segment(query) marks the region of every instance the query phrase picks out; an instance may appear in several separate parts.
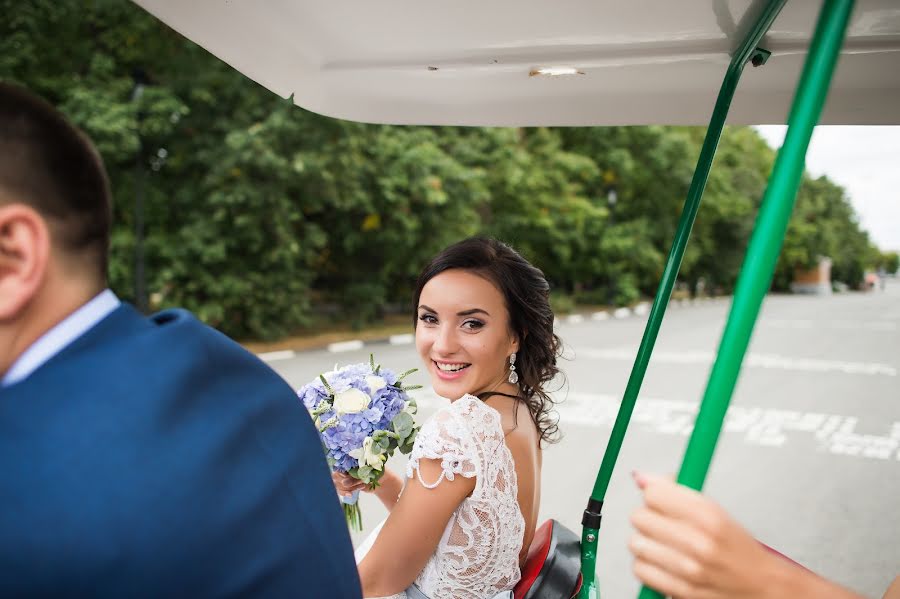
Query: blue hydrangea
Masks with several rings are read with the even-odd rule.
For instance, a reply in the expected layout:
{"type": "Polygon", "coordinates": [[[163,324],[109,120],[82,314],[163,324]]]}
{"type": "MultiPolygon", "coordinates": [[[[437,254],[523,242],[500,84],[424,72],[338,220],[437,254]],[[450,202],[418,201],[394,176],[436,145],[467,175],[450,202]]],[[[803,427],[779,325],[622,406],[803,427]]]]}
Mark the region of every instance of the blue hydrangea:
{"type": "Polygon", "coordinates": [[[337,394],[352,388],[358,389],[371,398],[368,407],[358,413],[344,414],[338,417],[336,425],[324,429],[324,424],[337,415],[331,408],[318,412],[323,401],[330,406],[334,398],[319,377],[296,392],[307,409],[318,416],[317,422],[328,460],[335,470],[346,472],[359,466],[358,460],[348,454],[352,451],[361,448],[365,439],[380,430],[392,431],[392,421],[407,406],[408,396],[398,383],[398,375],[389,369],[381,368],[374,372],[371,364],[354,364],[323,374],[331,390],[337,394]],[[385,380],[386,386],[370,394],[367,376],[378,376],[385,380]]]}

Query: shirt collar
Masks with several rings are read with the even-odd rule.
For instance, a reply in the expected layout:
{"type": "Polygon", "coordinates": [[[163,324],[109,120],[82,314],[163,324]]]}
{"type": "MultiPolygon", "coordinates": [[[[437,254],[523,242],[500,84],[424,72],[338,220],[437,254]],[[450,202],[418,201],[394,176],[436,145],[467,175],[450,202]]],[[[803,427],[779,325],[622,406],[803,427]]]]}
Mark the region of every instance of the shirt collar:
{"type": "Polygon", "coordinates": [[[83,305],[45,333],[19,356],[0,381],[0,388],[7,387],[23,380],[58,353],[85,333],[116,309],[122,303],[110,289],[105,290],[83,305]]]}

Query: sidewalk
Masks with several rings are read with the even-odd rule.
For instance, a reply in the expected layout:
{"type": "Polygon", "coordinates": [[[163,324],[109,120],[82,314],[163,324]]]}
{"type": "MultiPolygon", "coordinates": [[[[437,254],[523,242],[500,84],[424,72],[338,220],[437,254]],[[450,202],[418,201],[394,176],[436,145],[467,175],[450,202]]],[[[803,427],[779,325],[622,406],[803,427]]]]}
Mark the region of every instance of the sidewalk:
{"type": "Polygon", "coordinates": [[[337,327],[307,334],[287,337],[273,342],[240,342],[243,347],[265,359],[270,355],[278,355],[282,354],[327,349],[331,351],[341,351],[341,347],[352,346],[348,349],[355,349],[365,344],[388,343],[392,339],[408,337],[412,339],[413,329],[408,317],[401,320],[392,318],[388,321],[356,330],[348,327],[337,327]]]}

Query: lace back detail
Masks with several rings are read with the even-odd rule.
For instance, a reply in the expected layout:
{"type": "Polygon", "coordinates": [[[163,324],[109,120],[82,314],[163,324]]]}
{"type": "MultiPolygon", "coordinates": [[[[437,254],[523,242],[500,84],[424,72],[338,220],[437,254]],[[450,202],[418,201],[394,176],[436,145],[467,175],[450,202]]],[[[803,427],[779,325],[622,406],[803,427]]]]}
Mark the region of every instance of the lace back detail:
{"type": "Polygon", "coordinates": [[[424,425],[417,438],[407,466],[407,476],[411,478],[414,472],[421,484],[427,488],[436,488],[444,479],[452,481],[457,476],[476,477],[476,485],[472,495],[464,500],[452,517],[434,555],[429,560],[417,580],[418,585],[428,596],[452,599],[481,599],[512,588],[520,577],[518,558],[522,546],[525,524],[517,502],[517,480],[511,454],[506,446],[499,413],[476,398],[467,395],[439,411],[424,425]],[[423,459],[440,459],[442,472],[435,482],[423,481],[418,464],[423,459]]]}

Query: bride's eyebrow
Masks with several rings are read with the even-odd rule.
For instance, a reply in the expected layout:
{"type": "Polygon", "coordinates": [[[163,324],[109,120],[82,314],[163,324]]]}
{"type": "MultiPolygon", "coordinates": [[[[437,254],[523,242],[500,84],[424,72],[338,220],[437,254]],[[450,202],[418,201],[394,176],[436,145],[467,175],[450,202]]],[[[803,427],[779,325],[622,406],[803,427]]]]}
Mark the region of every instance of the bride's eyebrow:
{"type": "Polygon", "coordinates": [[[471,309],[457,313],[458,316],[467,316],[480,313],[490,317],[490,314],[486,311],[482,309],[478,308],[471,309]]]}
{"type": "MultiPolygon", "coordinates": [[[[483,314],[490,317],[490,313],[485,310],[478,308],[474,308],[468,310],[462,311],[457,313],[457,316],[469,316],[475,314],[483,314]]],[[[437,311],[430,307],[423,304],[418,306],[418,309],[425,311],[430,313],[437,314],[437,311]]]]}

